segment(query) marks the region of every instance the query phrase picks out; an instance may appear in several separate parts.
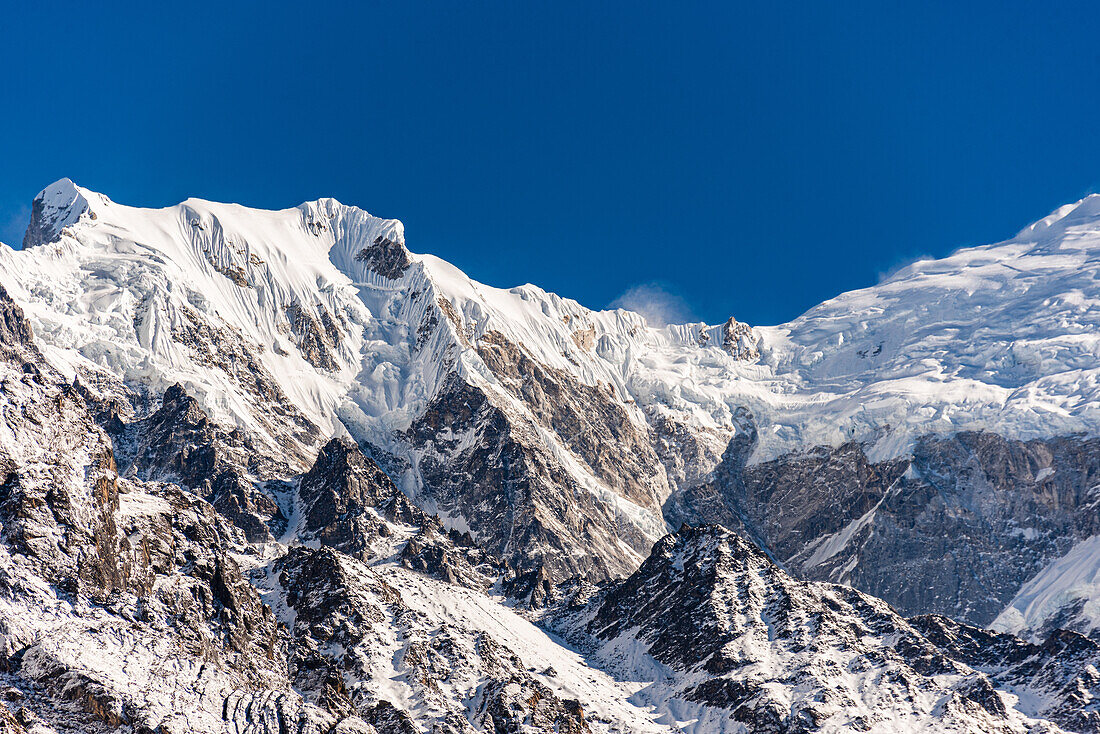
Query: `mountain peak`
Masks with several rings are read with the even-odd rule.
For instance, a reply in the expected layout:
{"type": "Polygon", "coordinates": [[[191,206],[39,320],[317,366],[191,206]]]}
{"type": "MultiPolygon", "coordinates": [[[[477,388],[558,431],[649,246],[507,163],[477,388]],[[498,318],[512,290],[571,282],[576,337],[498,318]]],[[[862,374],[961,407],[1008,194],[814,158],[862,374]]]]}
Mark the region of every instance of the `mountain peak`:
{"type": "Polygon", "coordinates": [[[70,178],[62,178],[49,185],[37,194],[33,201],[31,219],[23,240],[23,249],[56,241],[62,229],[75,223],[86,213],[92,218],[96,218],[86,194],[90,193],[78,186],[70,178]]]}

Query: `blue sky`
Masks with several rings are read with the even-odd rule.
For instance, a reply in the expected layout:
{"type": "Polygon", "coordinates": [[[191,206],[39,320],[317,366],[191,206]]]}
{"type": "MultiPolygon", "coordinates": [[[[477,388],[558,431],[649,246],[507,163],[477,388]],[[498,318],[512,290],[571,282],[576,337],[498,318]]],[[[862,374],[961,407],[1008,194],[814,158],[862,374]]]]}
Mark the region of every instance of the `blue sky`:
{"type": "Polygon", "coordinates": [[[193,196],[277,208],[326,195],[405,222],[410,248],[448,258],[478,280],[501,286],[532,282],[599,308],[624,296],[664,302],[675,317],[778,323],[846,289],[869,285],[906,260],[1009,237],[1023,225],[1100,187],[1100,11],[1091,3],[500,3],[208,4],[73,4],[57,2],[12,5],[0,27],[0,240],[17,244],[33,194],[62,175],[124,203],[163,206],[193,196]]]}

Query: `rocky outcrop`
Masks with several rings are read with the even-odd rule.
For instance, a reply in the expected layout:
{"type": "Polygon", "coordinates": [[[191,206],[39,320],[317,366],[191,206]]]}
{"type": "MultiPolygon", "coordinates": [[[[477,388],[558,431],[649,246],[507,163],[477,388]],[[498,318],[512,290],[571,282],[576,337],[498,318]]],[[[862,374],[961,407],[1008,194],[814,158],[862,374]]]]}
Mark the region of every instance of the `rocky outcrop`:
{"type": "Polygon", "coordinates": [[[744,361],[754,361],[760,358],[759,342],[750,325],[737,321],[732,315],[722,327],[722,348],[734,358],[744,361]]]}
{"type": "Polygon", "coordinates": [[[307,362],[318,369],[329,371],[338,370],[340,366],[337,362],[335,356],[344,335],[333,317],[323,305],[317,304],[315,308],[317,313],[316,317],[298,302],[287,307],[286,314],[300,352],[307,362]]]}
{"type": "Polygon", "coordinates": [[[29,348],[33,337],[31,328],[24,315],[23,311],[11,298],[6,290],[0,285],[0,346],[7,352],[6,356],[10,358],[12,353],[17,350],[29,348]]]}
{"type": "Polygon", "coordinates": [[[469,534],[446,529],[438,519],[423,512],[402,493],[372,459],[368,458],[355,443],[345,437],[333,438],[321,451],[313,467],[299,481],[298,495],[302,510],[301,537],[306,540],[314,540],[365,561],[387,556],[398,546],[397,557],[404,566],[447,582],[475,588],[484,588],[493,584],[498,577],[509,573],[508,566],[480,548],[469,534]]]}
{"type": "Polygon", "coordinates": [[[1015,731],[1023,722],[984,675],[948,654],[882,602],[847,587],[799,581],[782,571],[766,554],[736,534],[717,526],[685,528],[659,542],[638,571],[597,598],[586,629],[610,651],[638,647],[675,673],[664,684],[665,695],[721,709],[750,732],[866,731],[888,728],[904,719],[941,730],[1015,731]]]}
{"type": "Polygon", "coordinates": [[[388,279],[396,279],[402,276],[411,264],[408,252],[402,242],[396,242],[383,235],[378,235],[369,246],[360,250],[355,257],[356,261],[363,262],[371,270],[388,279]]]}
{"type": "Polygon", "coordinates": [[[1012,599],[1021,585],[1051,560],[1063,555],[1077,540],[1100,533],[1100,520],[1088,509],[1096,499],[1091,493],[1100,478],[1100,441],[1078,437],[1017,441],[989,433],[962,432],[950,437],[926,436],[917,441],[910,456],[876,463],[867,458],[867,445],[853,442],[834,448],[823,447],[747,467],[749,444],[732,445],[709,482],[677,494],[666,503],[666,515],[675,522],[727,524],[741,529],[796,572],[808,578],[847,583],[886,600],[906,614],[937,612],[976,624],[988,624],[1012,599]]]}
{"type": "Polygon", "coordinates": [[[288,472],[289,468],[268,460],[240,430],[228,431],[213,423],[195,400],[178,383],[165,392],[158,410],[146,418],[122,427],[116,434],[116,441],[126,462],[125,475],[142,479],[173,482],[196,491],[245,532],[250,541],[259,542],[272,539],[286,529],[286,517],[274,498],[248,476],[271,478],[288,472]]]}
{"type": "Polygon", "coordinates": [[[298,493],[302,508],[302,533],[304,538],[316,538],[322,543],[350,554],[361,553],[368,549],[371,541],[381,532],[385,533],[385,522],[373,509],[395,500],[398,491],[388,476],[349,439],[341,437],[329,441],[321,450],[313,466],[300,480],[298,493]]]}

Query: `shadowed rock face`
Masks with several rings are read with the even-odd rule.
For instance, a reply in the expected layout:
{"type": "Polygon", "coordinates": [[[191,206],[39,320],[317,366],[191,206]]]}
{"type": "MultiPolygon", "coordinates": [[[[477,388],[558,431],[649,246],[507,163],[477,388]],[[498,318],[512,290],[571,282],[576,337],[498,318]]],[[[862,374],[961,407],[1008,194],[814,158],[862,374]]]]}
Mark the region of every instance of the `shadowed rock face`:
{"type": "Polygon", "coordinates": [[[715,522],[730,524],[755,539],[793,570],[809,578],[847,583],[886,600],[905,613],[938,612],[978,624],[988,624],[1009,603],[1023,583],[1054,558],[1062,556],[1076,541],[1100,532],[1100,517],[1088,509],[1096,499],[1089,493],[1100,481],[1100,440],[1071,437],[1026,441],[1009,440],[992,433],[961,433],[948,437],[920,438],[909,457],[878,463],[869,462],[863,445],[854,443],[787,456],[763,464],[745,466],[747,451],[732,445],[710,482],[677,494],[665,505],[669,521],[694,523],[715,522]]]}
{"type": "Polygon", "coordinates": [[[128,464],[123,474],[148,480],[170,481],[196,490],[243,531],[251,542],[260,542],[273,539],[272,532],[281,534],[286,526],[286,518],[275,499],[261,489],[248,475],[271,476],[287,469],[272,465],[240,431],[227,431],[212,422],[198,404],[178,383],[166,390],[159,409],[148,417],[116,431],[116,442],[128,464]]]}
{"type": "MultiPolygon", "coordinates": [[[[589,633],[610,642],[636,638],[655,659],[675,670],[682,698],[729,710],[732,717],[754,732],[813,732],[827,725],[862,730],[891,717],[891,702],[919,689],[943,691],[932,675],[973,675],[941,654],[883,603],[843,587],[810,584],[792,579],[749,542],[722,527],[685,528],[659,542],[637,572],[607,592],[588,626],[589,633]],[[855,679],[868,674],[882,682],[871,699],[864,698],[855,679]]],[[[957,695],[980,717],[989,719],[990,731],[1009,729],[997,711],[986,711],[959,686],[957,695]]]]}
{"type": "Polygon", "coordinates": [[[9,350],[13,350],[30,345],[33,335],[29,324],[26,319],[22,310],[10,297],[6,290],[0,285],[0,345],[9,350]]]}
{"type": "Polygon", "coordinates": [[[599,581],[629,572],[635,566],[624,554],[620,542],[644,554],[651,542],[631,524],[616,516],[614,508],[598,501],[589,490],[578,486],[555,458],[549,455],[532,427],[492,404],[482,391],[453,378],[402,437],[424,451],[418,467],[424,482],[422,501],[429,501],[442,513],[464,517],[479,543],[523,572],[545,566],[557,580],[584,573],[599,581]]]}
{"type": "Polygon", "coordinates": [[[356,254],[355,259],[366,264],[373,271],[389,279],[396,279],[401,277],[411,264],[408,253],[403,243],[395,242],[379,234],[373,241],[370,247],[364,248],[356,254]]]}
{"type": "Polygon", "coordinates": [[[615,399],[609,387],[588,386],[562,372],[540,364],[521,347],[509,341],[499,333],[490,331],[477,341],[478,354],[503,384],[531,413],[537,423],[559,437],[573,454],[590,468],[594,476],[616,493],[644,508],[659,512],[661,500],[670,492],[663,465],[655,451],[647,426],[637,427],[619,400],[615,399]]]}

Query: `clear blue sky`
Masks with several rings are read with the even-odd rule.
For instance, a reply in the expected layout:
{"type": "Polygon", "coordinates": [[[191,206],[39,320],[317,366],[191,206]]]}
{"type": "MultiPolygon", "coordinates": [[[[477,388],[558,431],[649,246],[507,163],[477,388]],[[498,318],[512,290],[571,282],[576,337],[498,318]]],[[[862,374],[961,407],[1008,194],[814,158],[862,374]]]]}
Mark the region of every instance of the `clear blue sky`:
{"type": "Polygon", "coordinates": [[[602,308],[634,285],[656,282],[683,299],[694,314],[714,323],[731,315],[758,324],[780,322],[843,290],[868,285],[905,260],[1010,236],[1027,223],[1100,187],[1100,11],[1094,3],[703,3],[355,3],[340,7],[319,3],[133,4],[30,2],[9,5],[0,24],[0,239],[17,244],[32,195],[62,175],[124,203],[163,206],[191,196],[278,208],[326,195],[405,222],[410,248],[443,256],[484,282],[507,287],[529,281],[602,308]]]}

